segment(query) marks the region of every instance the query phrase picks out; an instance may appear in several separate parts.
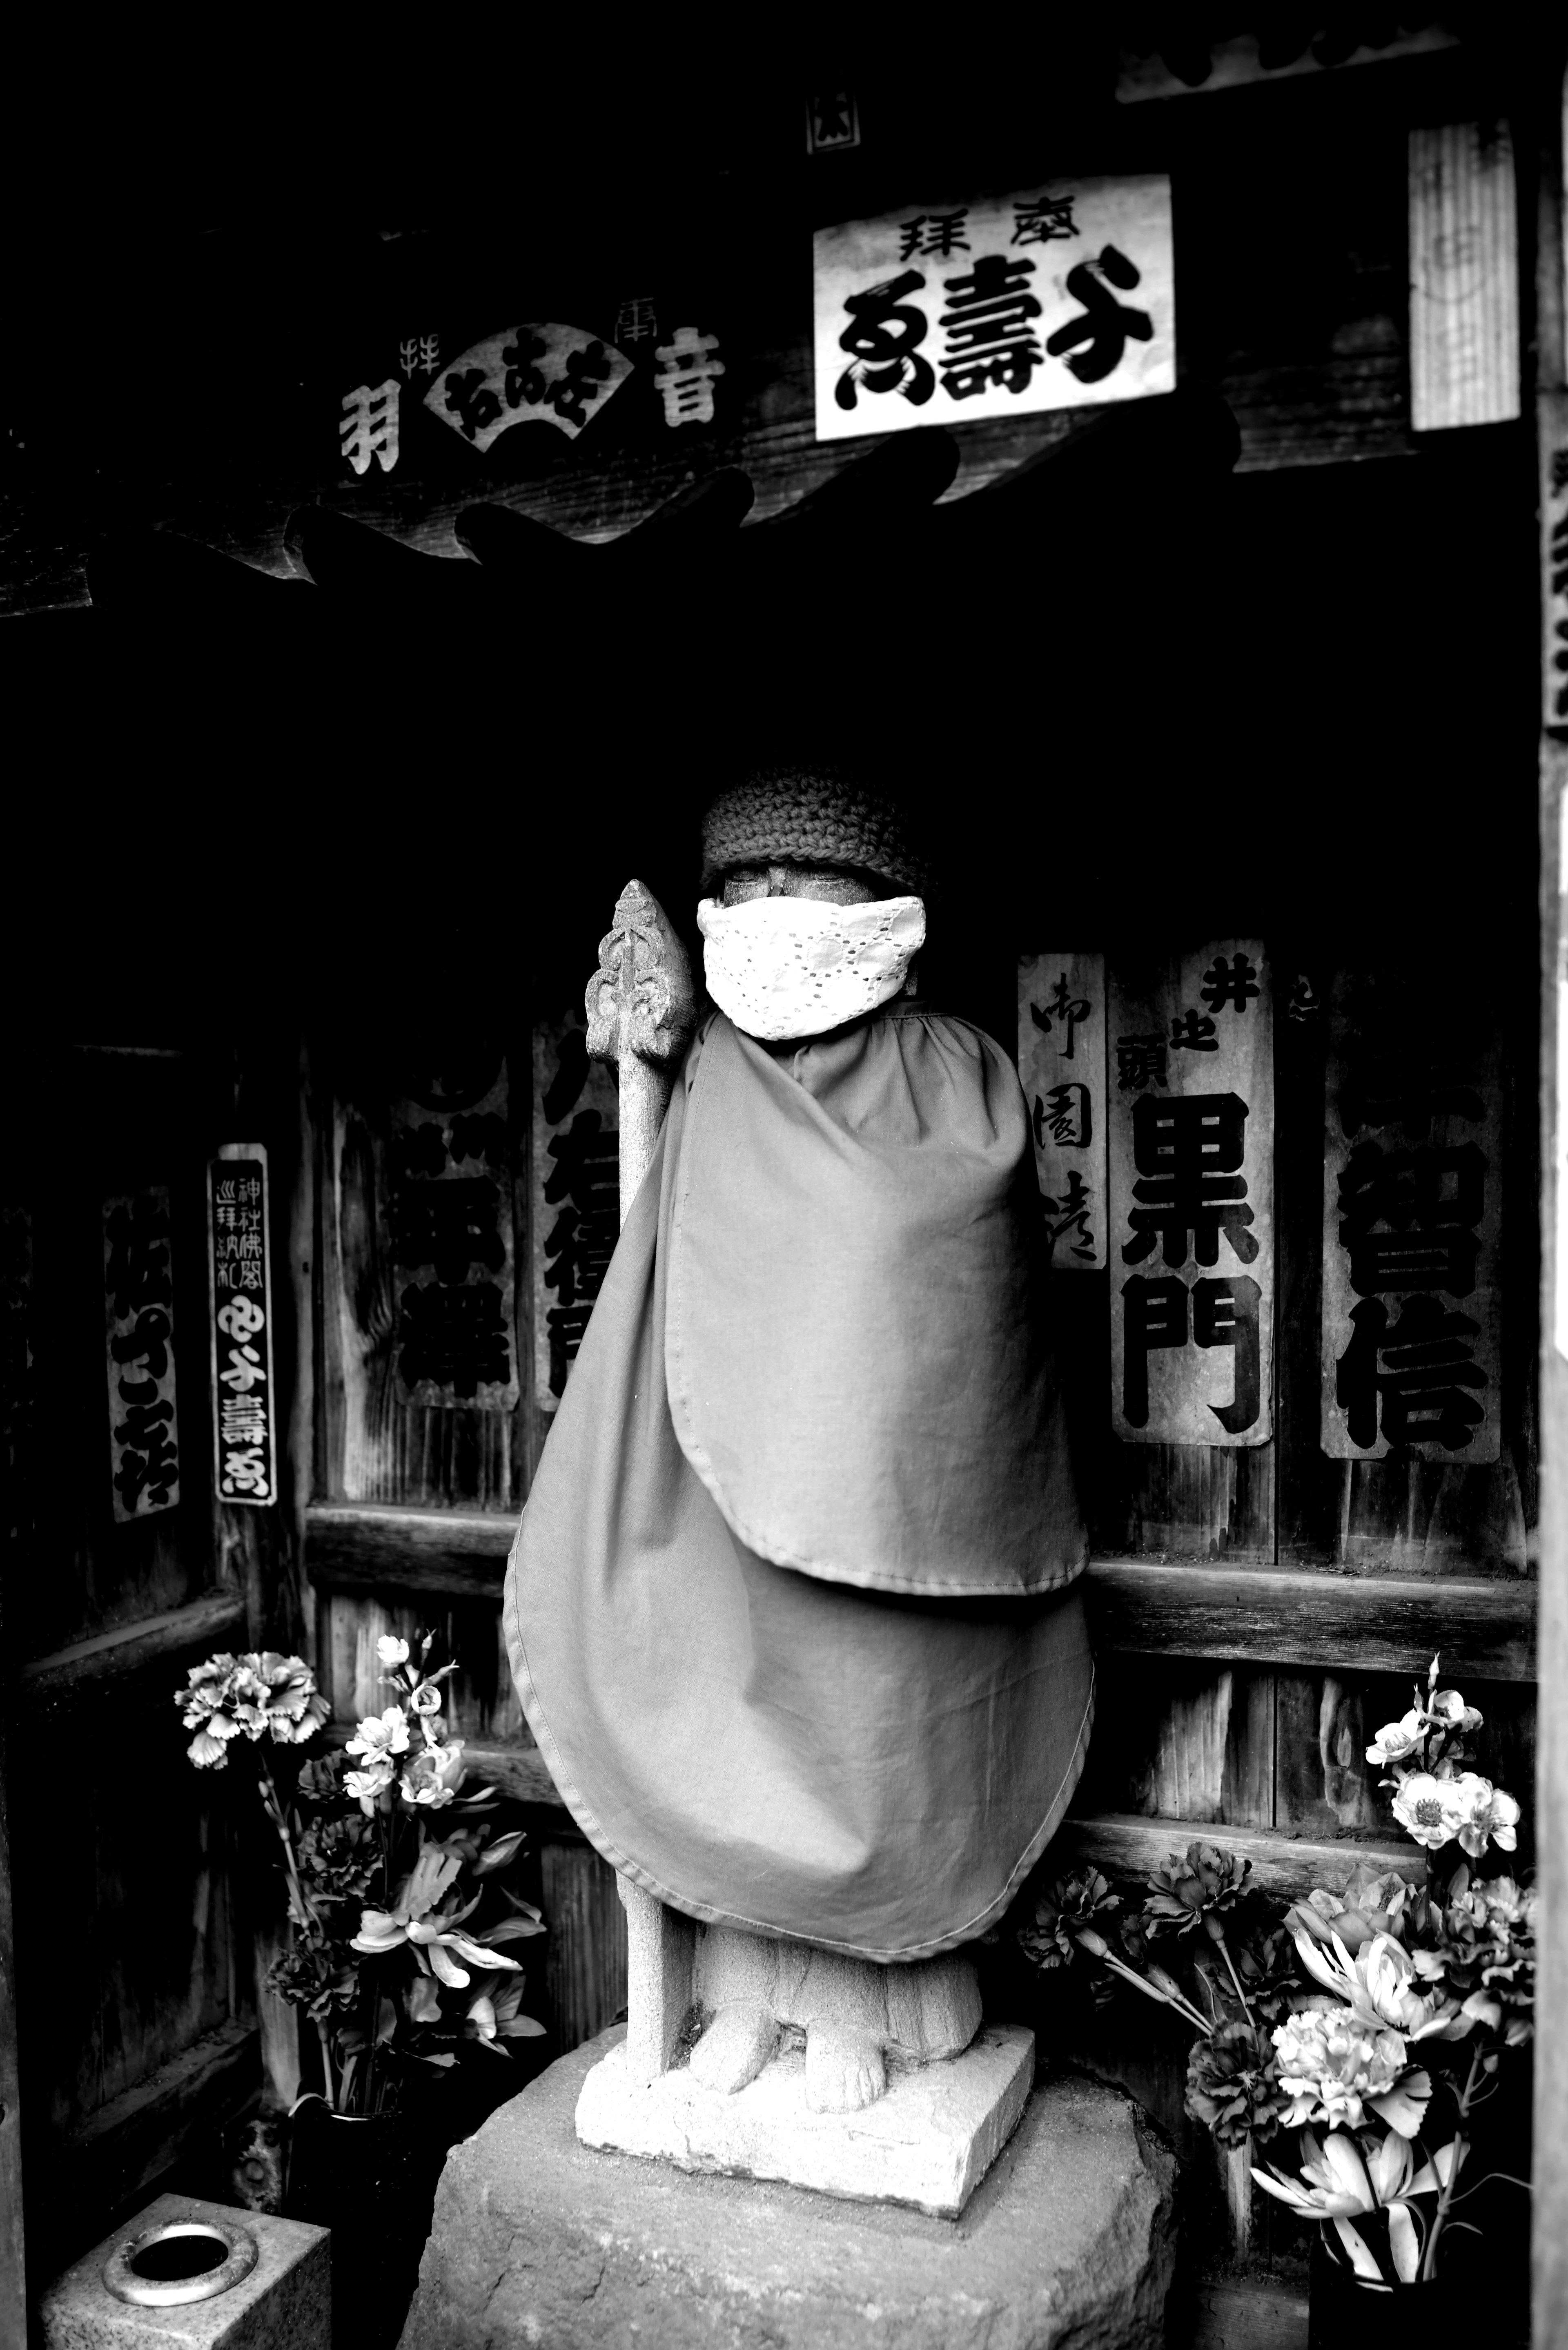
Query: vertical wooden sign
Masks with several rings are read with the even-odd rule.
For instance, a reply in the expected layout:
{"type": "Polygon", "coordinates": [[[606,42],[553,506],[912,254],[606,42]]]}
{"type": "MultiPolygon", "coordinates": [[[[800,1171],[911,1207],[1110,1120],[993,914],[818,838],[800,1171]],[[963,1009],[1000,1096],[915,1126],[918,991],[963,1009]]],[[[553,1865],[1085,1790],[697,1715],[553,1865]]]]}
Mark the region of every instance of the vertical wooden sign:
{"type": "Polygon", "coordinates": [[[180,1498],[175,1367],[173,1343],[170,1195],[164,1186],[105,1201],[103,1211],[112,1507],[116,1522],[126,1523],[176,1506],[180,1498]]]}
{"type": "Polygon", "coordinates": [[[1019,957],[1017,1062],[1029,1111],[1053,1270],[1099,1269],[1106,1264],[1106,1172],[1105,963],[1103,955],[1056,951],[1019,957]]]}
{"type": "Polygon", "coordinates": [[[1225,941],[1166,961],[1110,972],[1107,1066],[1114,1428],[1129,1440],[1230,1446],[1262,1444],[1271,1437],[1274,1289],[1272,1011],[1271,981],[1261,942],[1225,941]]]}
{"type": "Polygon", "coordinates": [[[1412,129],[1408,133],[1411,421],[1415,432],[1510,421],[1521,413],[1521,361],[1515,177],[1508,125],[1469,123],[1412,129]]]}
{"type": "Polygon", "coordinates": [[[507,1066],[498,1050],[475,1047],[472,1060],[409,1076],[407,1093],[392,1104],[388,1155],[389,1224],[397,1313],[396,1375],[408,1402],[418,1405],[509,1411],[519,1399],[515,1357],[515,1266],[507,1066]]]}
{"type": "Polygon", "coordinates": [[[1497,1461],[1501,1444],[1501,1041],[1486,1015],[1428,1020],[1420,993],[1383,974],[1336,977],[1331,1019],[1324,1165],[1322,1392],[1322,1450],[1333,1459],[1376,1459],[1395,1451],[1462,1464],[1497,1461]]]}
{"type": "Polygon", "coordinates": [[[260,1144],[223,1145],[208,1168],[210,1346],[215,1453],[215,1492],[224,1504],[267,1507],[276,1499],[276,1416],[273,1358],[267,1156],[260,1144]]]}
{"type": "Polygon", "coordinates": [[[552,1412],[559,1402],[619,1233],[618,1098],[614,1070],[587,1057],[585,1018],[580,1005],[539,1019],[533,1032],[534,1107],[531,1177],[531,1211],[535,1342],[535,1399],[540,1409],[552,1412]]]}

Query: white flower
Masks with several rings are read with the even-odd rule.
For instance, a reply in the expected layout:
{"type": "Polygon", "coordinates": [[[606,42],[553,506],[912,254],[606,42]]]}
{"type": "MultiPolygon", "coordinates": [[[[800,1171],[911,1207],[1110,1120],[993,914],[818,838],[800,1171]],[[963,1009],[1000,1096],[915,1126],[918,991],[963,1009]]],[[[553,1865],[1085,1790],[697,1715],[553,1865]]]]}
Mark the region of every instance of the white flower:
{"type": "Polygon", "coordinates": [[[1517,1801],[1478,1773],[1463,1773],[1452,1783],[1452,1793],[1463,1814],[1459,1832],[1461,1846],[1473,1858],[1483,1856],[1489,1841],[1496,1843],[1501,1850],[1514,1850],[1521,1810],[1517,1801]]]}
{"type": "Polygon", "coordinates": [[[1478,1709],[1468,1706],[1459,1691],[1453,1690],[1438,1690],[1428,1698],[1427,1710],[1429,1717],[1448,1731],[1468,1732],[1482,1726],[1483,1716],[1478,1709]]]}
{"type": "Polygon", "coordinates": [[[1393,1800],[1394,1814],[1417,1842],[1429,1850],[1439,1849],[1458,1835],[1467,1817],[1467,1806],[1458,1798],[1456,1782],[1440,1780],[1428,1773],[1413,1773],[1404,1780],[1393,1800]]]}
{"type": "Polygon", "coordinates": [[[432,1681],[425,1681],[411,1692],[410,1701],[415,1713],[422,1717],[430,1717],[441,1712],[442,1704],[442,1694],[438,1685],[432,1681]]]}
{"type": "Polygon", "coordinates": [[[395,1705],[387,1709],[379,1717],[371,1716],[359,1721],[355,1737],[346,1742],[346,1752],[360,1755],[368,1764],[407,1752],[410,1744],[408,1721],[402,1706],[395,1705]]]}
{"type": "Polygon", "coordinates": [[[407,1662],[410,1655],[410,1646],[407,1640],[391,1636],[379,1636],[377,1644],[378,1658],[383,1668],[391,1668],[407,1662]]]}
{"type": "Polygon", "coordinates": [[[1366,1759],[1377,1764],[1387,1764],[1404,1761],[1420,1747],[1423,1732],[1423,1725],[1420,1714],[1414,1710],[1407,1711],[1398,1722],[1385,1725],[1377,1732],[1376,1742],[1366,1748],[1366,1759]]]}
{"type": "Polygon", "coordinates": [[[432,1743],[413,1757],[402,1772],[400,1783],[404,1800],[410,1804],[436,1809],[444,1807],[453,1800],[464,1779],[463,1743],[460,1739],[446,1745],[432,1743]]]}
{"type": "Polygon", "coordinates": [[[1370,2027],[1350,2012],[1310,2010],[1291,2015],[1272,2033],[1282,2086],[1294,2101],[1282,2126],[1289,2129],[1316,2119],[1356,2129],[1371,2113],[1412,2137],[1418,2128],[1431,2085],[1424,2074],[1407,2074],[1405,2040],[1394,2030],[1370,2027]]]}
{"type": "Polygon", "coordinates": [[[390,1760],[373,1762],[369,1768],[345,1773],[343,1783],[345,1793],[358,1801],[362,1812],[369,1817],[375,1810],[377,1798],[392,1785],[394,1773],[390,1760]]]}

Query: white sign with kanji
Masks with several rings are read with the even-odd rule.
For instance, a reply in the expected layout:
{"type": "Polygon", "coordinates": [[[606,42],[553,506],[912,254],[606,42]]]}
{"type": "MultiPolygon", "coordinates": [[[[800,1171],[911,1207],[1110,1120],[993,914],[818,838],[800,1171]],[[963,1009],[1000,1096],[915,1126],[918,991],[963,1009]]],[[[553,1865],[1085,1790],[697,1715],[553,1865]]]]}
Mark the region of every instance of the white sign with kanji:
{"type": "Polygon", "coordinates": [[[1497,1461],[1501,1447],[1501,1222],[1502,1170],[1502,1039],[1486,1012],[1461,1011],[1435,1036],[1417,992],[1388,972],[1335,976],[1331,1014],[1324,1148],[1322,1394],[1322,1449],[1331,1459],[1377,1459],[1393,1452],[1462,1465],[1497,1461]]]}
{"type": "Polygon", "coordinates": [[[1106,1263],[1106,996],[1104,955],[1059,950],[1020,957],[1018,988],[1018,1063],[1031,1122],[1052,1270],[1096,1270],[1106,1263]]]}
{"type": "Polygon", "coordinates": [[[1262,1445],[1272,1434],[1274,1281],[1272,989],[1262,944],[1246,940],[1224,941],[1108,974],[1108,1107],[1113,1426],[1127,1440],[1224,1446],[1262,1445]]]}
{"type": "Polygon", "coordinates": [[[815,235],[815,361],[816,439],[822,441],[1169,393],[1177,384],[1170,182],[1163,174],[1052,182],[1004,196],[909,205],[887,215],[821,228],[815,235]]]}

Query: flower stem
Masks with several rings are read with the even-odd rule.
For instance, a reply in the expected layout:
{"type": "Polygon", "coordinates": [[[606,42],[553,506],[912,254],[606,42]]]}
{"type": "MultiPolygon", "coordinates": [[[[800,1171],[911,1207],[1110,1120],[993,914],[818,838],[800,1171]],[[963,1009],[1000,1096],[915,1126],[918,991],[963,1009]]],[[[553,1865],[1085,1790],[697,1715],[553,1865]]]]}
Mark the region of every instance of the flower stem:
{"type": "Polygon", "coordinates": [[[1250,2024],[1255,2029],[1255,2019],[1231,1959],[1222,1930],[1215,1939],[1223,1956],[1229,1973],[1250,2024]]]}
{"type": "Polygon", "coordinates": [[[1459,2099],[1453,2159],[1447,2180],[1442,2185],[1422,2259],[1420,2275],[1424,2282],[1436,2276],[1436,2251],[1454,2199],[1454,2192],[1469,2147],[1463,2130],[1481,2076],[1482,2053],[1479,2046],[1472,2051],[1468,2077],[1459,2099]]]}

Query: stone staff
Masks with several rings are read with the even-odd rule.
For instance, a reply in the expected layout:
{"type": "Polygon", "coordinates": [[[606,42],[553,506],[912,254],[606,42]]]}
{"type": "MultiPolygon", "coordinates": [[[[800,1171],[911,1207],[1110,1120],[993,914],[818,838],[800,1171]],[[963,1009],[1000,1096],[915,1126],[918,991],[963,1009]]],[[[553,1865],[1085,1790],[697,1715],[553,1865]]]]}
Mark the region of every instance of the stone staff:
{"type": "MultiPolygon", "coordinates": [[[[619,1208],[622,1225],[651,1162],[681,1057],[696,1025],[697,1000],[687,951],[660,906],[642,882],[632,879],[621,892],[586,993],[587,1054],[617,1067],[619,1113],[619,1208]]],[[[617,1887],[628,1920],[628,1987],[626,2061],[632,2077],[649,2083],[669,2068],[692,2001],[693,1923],[621,1875],[617,1887]]]]}

